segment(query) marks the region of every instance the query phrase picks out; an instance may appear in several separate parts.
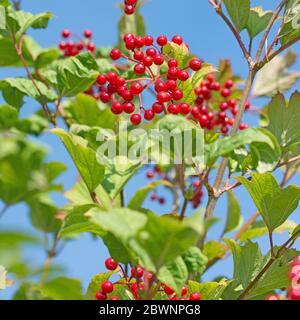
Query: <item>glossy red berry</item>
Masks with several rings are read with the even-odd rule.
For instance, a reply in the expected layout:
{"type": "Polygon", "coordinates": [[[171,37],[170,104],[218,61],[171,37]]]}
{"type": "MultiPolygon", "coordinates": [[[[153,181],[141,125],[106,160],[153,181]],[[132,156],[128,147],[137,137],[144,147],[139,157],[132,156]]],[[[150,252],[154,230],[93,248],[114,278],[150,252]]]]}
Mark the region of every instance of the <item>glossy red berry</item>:
{"type": "Polygon", "coordinates": [[[194,71],[198,71],[200,70],[202,66],[202,62],[199,59],[195,58],[196,59],[192,59],[189,64],[190,68],[194,71]]]}
{"type": "Polygon", "coordinates": [[[141,48],[145,45],[145,41],[144,37],[138,36],[135,38],[135,45],[137,48],[141,48]]]}
{"type": "Polygon", "coordinates": [[[177,35],[175,35],[174,37],[173,35],[172,42],[177,44],[180,45],[183,43],[183,40],[181,36],[177,35]]]}
{"type": "Polygon", "coordinates": [[[164,284],[163,287],[164,292],[168,295],[170,295],[174,293],[174,290],[170,287],[164,284]]]}
{"type": "Polygon", "coordinates": [[[126,101],[132,101],[134,97],[132,92],[129,90],[125,90],[122,94],[122,98],[126,101]]]}
{"type": "Polygon", "coordinates": [[[190,294],[190,300],[201,300],[201,296],[200,293],[196,292],[194,292],[190,294]]]}
{"type": "Polygon", "coordinates": [[[138,75],[144,74],[146,69],[144,65],[140,63],[139,63],[135,65],[134,68],[134,72],[138,75]]]}
{"type": "Polygon", "coordinates": [[[71,34],[70,30],[66,29],[64,29],[61,34],[63,38],[68,38],[71,34]]]}
{"type": "Polygon", "coordinates": [[[116,83],[118,79],[118,75],[114,72],[108,72],[106,75],[106,77],[109,83],[114,84],[116,83]]]}
{"type": "Polygon", "coordinates": [[[131,102],[125,102],[123,105],[123,111],[128,114],[130,114],[134,112],[135,111],[135,107],[133,103],[131,102]]]}
{"type": "Polygon", "coordinates": [[[108,281],[104,281],[101,285],[102,292],[106,294],[111,293],[113,291],[114,287],[113,283],[111,281],[107,280],[108,281]]]}
{"type": "Polygon", "coordinates": [[[131,38],[125,41],[125,45],[128,50],[134,50],[135,48],[135,42],[134,38],[131,38]]]}
{"type": "Polygon", "coordinates": [[[183,97],[183,92],[179,89],[177,89],[173,91],[172,95],[173,99],[177,101],[182,99],[183,97]]]}
{"type": "Polygon", "coordinates": [[[112,107],[111,105],[111,110],[113,114],[118,115],[122,113],[123,111],[123,107],[122,103],[118,102],[113,102],[112,107]]]}
{"type": "Polygon", "coordinates": [[[96,48],[96,45],[95,44],[91,42],[91,44],[90,42],[87,46],[87,50],[91,52],[94,52],[96,48]]]}
{"type": "Polygon", "coordinates": [[[184,81],[186,81],[189,77],[189,73],[187,71],[183,70],[179,70],[177,74],[179,80],[184,81]]]}
{"type": "Polygon", "coordinates": [[[133,40],[132,39],[134,40],[135,36],[131,33],[126,33],[123,38],[124,42],[125,42],[129,40],[133,40]]]}
{"type": "Polygon", "coordinates": [[[225,88],[230,89],[233,85],[233,81],[231,80],[227,80],[225,83],[225,88]]]}
{"type": "Polygon", "coordinates": [[[107,298],[106,294],[102,292],[96,292],[95,298],[97,299],[95,300],[106,300],[107,298]]]}
{"type": "Polygon", "coordinates": [[[149,56],[153,57],[157,55],[157,51],[153,48],[148,48],[146,51],[146,55],[149,56]]]}
{"type": "Polygon", "coordinates": [[[155,54],[157,55],[153,56],[153,60],[154,64],[158,65],[162,65],[164,62],[164,56],[161,54],[155,54]]]}
{"type": "Polygon", "coordinates": [[[176,81],[171,79],[167,80],[165,84],[165,88],[170,91],[172,91],[176,89],[177,87],[176,81]]]}
{"type": "Polygon", "coordinates": [[[120,297],[116,296],[112,296],[112,298],[111,296],[109,300],[113,300],[111,301],[116,300],[120,300],[120,297]]]}
{"type": "Polygon", "coordinates": [[[127,15],[131,15],[133,14],[135,10],[134,6],[130,5],[125,5],[124,10],[124,11],[127,15]]]}
{"type": "Polygon", "coordinates": [[[133,267],[131,270],[131,276],[134,278],[140,278],[144,275],[144,271],[141,267],[137,266],[138,267],[133,267]]]}
{"type": "Polygon", "coordinates": [[[138,50],[134,52],[134,57],[133,55],[134,59],[135,59],[139,61],[142,61],[144,58],[145,57],[143,51],[139,50],[138,50]]]}
{"type": "Polygon", "coordinates": [[[64,50],[68,47],[67,46],[66,42],[62,41],[59,43],[59,48],[60,50],[64,50]]]}
{"type": "Polygon", "coordinates": [[[164,35],[160,35],[157,39],[157,44],[161,46],[165,46],[168,42],[168,40],[166,36],[164,35]]]}
{"type": "Polygon", "coordinates": [[[146,46],[151,46],[153,44],[154,40],[152,36],[148,35],[149,36],[145,36],[144,41],[146,46]]]}
{"type": "Polygon", "coordinates": [[[188,290],[186,287],[182,287],[181,292],[181,296],[185,296],[187,294],[188,290]]]}
{"type": "Polygon", "coordinates": [[[144,118],[149,121],[153,119],[154,117],[154,112],[152,110],[148,109],[149,110],[146,110],[144,114],[144,118]]]}
{"type": "Polygon", "coordinates": [[[177,80],[178,76],[179,69],[178,71],[177,67],[170,67],[168,70],[167,76],[168,74],[168,79],[170,79],[177,80]]]}
{"type": "Polygon", "coordinates": [[[141,93],[142,93],[143,89],[144,89],[142,84],[139,82],[135,82],[137,83],[132,83],[131,87],[130,88],[130,92],[131,90],[132,94],[137,95],[141,93]]]}
{"type": "Polygon", "coordinates": [[[172,97],[171,96],[169,92],[164,91],[160,91],[159,93],[158,91],[157,98],[158,102],[163,103],[170,101],[172,97]]]}
{"type": "Polygon", "coordinates": [[[231,91],[229,89],[225,88],[221,90],[221,95],[225,98],[229,97],[231,95],[231,91]]]}
{"type": "Polygon", "coordinates": [[[179,106],[175,104],[170,104],[167,109],[168,109],[168,112],[175,115],[179,113],[180,111],[179,106]]]}
{"type": "Polygon", "coordinates": [[[107,258],[105,261],[105,265],[107,269],[113,271],[117,269],[118,265],[118,263],[112,258],[107,258]]]}
{"type": "Polygon", "coordinates": [[[163,112],[164,110],[164,105],[162,103],[156,102],[152,105],[152,111],[157,114],[159,114],[163,112]]]}
{"type": "Polygon", "coordinates": [[[116,60],[120,59],[121,55],[121,54],[120,50],[116,49],[112,49],[110,53],[110,56],[112,60],[116,60]]]}
{"type": "Polygon", "coordinates": [[[125,0],[125,4],[128,5],[135,5],[137,2],[137,0],[125,0]]]}
{"type": "Polygon", "coordinates": [[[242,123],[239,125],[239,129],[242,130],[244,130],[248,128],[248,125],[244,123],[242,123]]]}
{"type": "Polygon", "coordinates": [[[111,95],[107,92],[101,92],[100,94],[100,98],[103,103],[108,103],[111,99],[111,95]]]}
{"type": "Polygon", "coordinates": [[[144,66],[149,67],[153,64],[153,58],[149,56],[146,56],[143,60],[142,62],[144,66]]]}
{"type": "Polygon", "coordinates": [[[181,114],[186,115],[190,112],[190,108],[189,104],[185,103],[180,103],[179,105],[179,109],[181,114]]]}
{"type": "Polygon", "coordinates": [[[84,31],[84,37],[87,38],[91,38],[92,36],[92,31],[88,29],[84,31]]]}
{"type": "Polygon", "coordinates": [[[165,91],[167,90],[167,88],[165,84],[162,80],[157,80],[155,84],[154,88],[156,92],[165,91]]]}
{"type": "Polygon", "coordinates": [[[134,125],[138,125],[140,124],[142,119],[140,114],[133,114],[130,119],[132,124],[134,125]]]}
{"type": "Polygon", "coordinates": [[[178,63],[176,59],[171,58],[168,62],[168,65],[171,69],[171,67],[177,67],[178,65],[178,63]]]}

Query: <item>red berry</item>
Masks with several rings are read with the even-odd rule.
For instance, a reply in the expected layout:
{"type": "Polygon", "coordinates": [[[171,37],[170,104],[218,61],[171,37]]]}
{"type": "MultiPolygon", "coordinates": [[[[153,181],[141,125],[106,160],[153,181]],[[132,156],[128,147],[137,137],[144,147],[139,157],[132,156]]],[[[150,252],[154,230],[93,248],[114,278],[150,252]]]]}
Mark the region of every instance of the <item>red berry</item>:
{"type": "Polygon", "coordinates": [[[59,48],[60,50],[64,50],[68,47],[67,46],[66,42],[62,41],[59,43],[59,48]]]}
{"type": "Polygon", "coordinates": [[[118,79],[118,75],[114,72],[108,72],[106,75],[106,77],[109,83],[114,84],[116,83],[118,79]]]}
{"type": "Polygon", "coordinates": [[[111,296],[109,300],[113,300],[111,301],[116,300],[120,300],[120,297],[116,296],[112,296],[112,298],[111,296]]]}
{"type": "Polygon", "coordinates": [[[157,55],[153,56],[153,60],[154,64],[158,65],[162,65],[164,62],[164,56],[161,54],[155,54],[157,55]]]}
{"type": "Polygon", "coordinates": [[[228,106],[232,108],[235,107],[236,107],[237,103],[237,101],[233,99],[230,99],[228,102],[228,106]]]}
{"type": "Polygon", "coordinates": [[[158,196],[156,194],[152,194],[151,196],[151,200],[154,201],[158,199],[158,196]]]}
{"type": "Polygon", "coordinates": [[[124,12],[128,15],[129,15],[133,14],[135,10],[134,6],[130,5],[125,5],[124,10],[124,12]]]}
{"type": "Polygon", "coordinates": [[[157,44],[161,46],[165,46],[168,42],[168,40],[166,36],[164,35],[162,35],[158,37],[157,40],[157,44]]]}
{"type": "Polygon", "coordinates": [[[76,44],[77,49],[80,51],[82,51],[84,48],[84,44],[81,42],[80,42],[76,44]]]}
{"type": "Polygon", "coordinates": [[[183,92],[179,89],[177,89],[173,91],[172,95],[173,99],[177,101],[182,99],[183,97],[183,92]]]}
{"type": "Polygon", "coordinates": [[[66,29],[64,29],[61,34],[63,38],[68,38],[71,34],[70,30],[66,29]]]}
{"type": "Polygon", "coordinates": [[[116,79],[116,84],[119,88],[120,87],[124,86],[126,81],[125,80],[123,77],[118,76],[117,81],[116,79]]]}
{"type": "Polygon", "coordinates": [[[167,88],[165,84],[162,80],[157,80],[155,84],[154,88],[156,92],[165,91],[167,90],[167,88]]]}
{"type": "Polygon", "coordinates": [[[300,300],[300,289],[289,289],[288,294],[288,298],[291,300],[300,300]]]}
{"type": "Polygon", "coordinates": [[[244,130],[248,128],[248,125],[244,123],[242,123],[239,125],[239,129],[242,130],[244,130]]]}
{"type": "Polygon", "coordinates": [[[87,38],[91,38],[92,36],[92,31],[88,29],[84,31],[84,37],[87,38]]]}
{"type": "Polygon", "coordinates": [[[101,92],[100,94],[100,98],[103,103],[108,103],[110,101],[111,97],[111,95],[107,92],[101,92]]]}
{"type": "Polygon", "coordinates": [[[165,88],[170,91],[172,91],[176,89],[177,85],[175,80],[169,79],[171,80],[167,80],[165,84],[165,88]]]}
{"type": "Polygon", "coordinates": [[[165,91],[160,91],[159,93],[158,91],[157,98],[158,102],[163,103],[170,101],[172,97],[171,97],[170,93],[169,93],[165,91]]]}
{"type": "Polygon", "coordinates": [[[151,46],[153,44],[154,40],[152,36],[148,35],[149,36],[145,36],[144,41],[146,46],[151,46]]]}
{"type": "Polygon", "coordinates": [[[112,258],[107,258],[105,261],[105,265],[107,269],[113,271],[117,269],[118,265],[118,263],[112,258]]]}
{"type": "Polygon", "coordinates": [[[249,110],[251,107],[251,105],[249,101],[247,101],[245,107],[246,110],[249,110]]]}
{"type": "Polygon", "coordinates": [[[149,121],[153,119],[154,117],[154,113],[151,109],[147,109],[149,110],[146,110],[144,114],[144,118],[149,121]]]}
{"type": "Polygon", "coordinates": [[[98,300],[106,300],[107,298],[106,294],[102,292],[96,292],[95,298],[98,300]]]}
{"type": "Polygon", "coordinates": [[[200,114],[199,108],[197,107],[193,107],[191,111],[191,113],[193,116],[193,117],[197,118],[200,114]]]}
{"type": "Polygon", "coordinates": [[[171,68],[172,67],[177,67],[178,65],[178,64],[177,60],[172,58],[172,60],[171,58],[168,62],[168,66],[171,68]]]}
{"type": "Polygon", "coordinates": [[[135,36],[131,33],[126,33],[123,38],[124,42],[125,42],[132,39],[134,40],[135,36]]]}
{"type": "Polygon", "coordinates": [[[107,280],[108,281],[104,281],[101,285],[102,292],[106,294],[111,293],[113,291],[114,287],[113,283],[111,281],[107,280]]]}
{"type": "Polygon", "coordinates": [[[209,121],[206,115],[203,114],[199,119],[200,124],[202,128],[208,127],[207,126],[209,121]]]}
{"type": "Polygon", "coordinates": [[[275,295],[271,295],[266,298],[266,300],[279,300],[279,297],[278,296],[274,294],[275,295]]]}
{"type": "Polygon", "coordinates": [[[132,94],[136,95],[140,94],[143,90],[143,87],[141,83],[139,82],[135,82],[137,83],[133,83],[130,88],[130,90],[132,93],[132,94]]]}
{"type": "Polygon", "coordinates": [[[95,44],[91,42],[91,44],[90,42],[87,46],[87,50],[91,52],[95,51],[96,47],[96,45],[95,44]]]}
{"type": "Polygon", "coordinates": [[[128,5],[135,5],[137,2],[137,0],[125,0],[125,4],[128,5]]]}
{"type": "Polygon", "coordinates": [[[228,109],[228,103],[226,102],[221,102],[220,104],[220,108],[223,112],[224,111],[228,109]]]}
{"type": "Polygon", "coordinates": [[[211,83],[213,83],[215,79],[214,74],[210,74],[206,76],[206,79],[211,83]]]}
{"type": "Polygon", "coordinates": [[[138,48],[142,48],[145,44],[145,39],[143,37],[139,36],[138,35],[135,39],[135,46],[138,48]]]}
{"type": "Polygon", "coordinates": [[[153,58],[149,56],[146,56],[143,60],[142,62],[144,66],[149,67],[153,64],[153,58]]]}
{"type": "Polygon", "coordinates": [[[132,124],[134,125],[138,125],[140,124],[142,119],[140,115],[141,114],[133,114],[130,119],[132,124]]]}
{"type": "Polygon", "coordinates": [[[148,56],[155,57],[153,56],[157,55],[157,51],[153,48],[148,48],[146,51],[146,55],[148,56]]]}
{"type": "Polygon", "coordinates": [[[157,114],[159,114],[163,112],[164,111],[164,107],[163,104],[159,103],[160,102],[155,102],[152,106],[152,111],[157,114]]]}
{"type": "Polygon", "coordinates": [[[186,81],[189,77],[189,73],[187,71],[183,70],[179,70],[178,73],[178,79],[182,81],[186,81]]]}
{"type": "Polygon", "coordinates": [[[196,292],[194,292],[190,294],[190,300],[201,300],[201,296],[200,293],[196,292]]]}
{"type": "Polygon", "coordinates": [[[130,114],[134,112],[135,108],[134,104],[131,102],[125,102],[123,105],[123,109],[125,113],[130,114]]]}
{"type": "Polygon", "coordinates": [[[122,98],[126,101],[132,101],[134,97],[131,91],[129,90],[125,90],[122,94],[122,98]]]}
{"type": "Polygon", "coordinates": [[[144,65],[140,63],[139,63],[135,65],[134,68],[134,72],[138,75],[144,74],[146,69],[144,65]]]}
{"type": "Polygon", "coordinates": [[[183,42],[183,40],[181,36],[177,35],[175,35],[174,37],[173,35],[172,42],[173,42],[179,45],[181,45],[183,42]]]}
{"type": "Polygon", "coordinates": [[[230,89],[233,85],[233,81],[231,80],[227,80],[225,83],[225,88],[230,89]]]}
{"type": "Polygon", "coordinates": [[[181,296],[183,296],[187,294],[188,290],[186,287],[182,287],[181,292],[181,296]]]}
{"type": "Polygon", "coordinates": [[[215,82],[211,84],[210,88],[215,91],[219,91],[221,87],[220,83],[219,82],[215,82]]]}
{"type": "Polygon", "coordinates": [[[163,205],[165,203],[165,199],[163,198],[159,198],[158,200],[159,204],[163,205]]]}
{"type": "Polygon", "coordinates": [[[113,102],[112,107],[111,105],[111,110],[113,114],[118,115],[122,113],[123,111],[123,107],[121,103],[119,102],[113,102]]]}
{"type": "Polygon", "coordinates": [[[125,45],[128,50],[132,50],[135,49],[135,42],[134,38],[131,38],[125,41],[125,45]]]}
{"type": "Polygon", "coordinates": [[[202,62],[199,59],[195,58],[196,59],[192,59],[189,64],[190,68],[194,71],[196,71],[200,70],[202,66],[202,62]]]}
{"type": "Polygon", "coordinates": [[[112,49],[110,53],[110,56],[112,60],[116,60],[120,59],[121,55],[121,54],[120,50],[116,49],[112,49]]]}
{"type": "Polygon", "coordinates": [[[180,103],[179,105],[179,109],[181,114],[186,115],[190,112],[190,108],[189,104],[185,103],[180,103]]]}
{"type": "Polygon", "coordinates": [[[222,135],[223,134],[227,134],[228,132],[228,127],[224,126],[221,128],[222,135]]]}
{"type": "Polygon", "coordinates": [[[170,104],[168,107],[168,112],[172,114],[176,114],[175,115],[179,113],[180,111],[179,106],[175,104],[170,104]]]}
{"type": "Polygon", "coordinates": [[[142,61],[144,59],[144,55],[143,51],[139,50],[138,50],[134,52],[134,57],[133,55],[134,59],[135,59],[139,61],[142,61]]]}
{"type": "Polygon", "coordinates": [[[174,293],[174,290],[168,286],[164,284],[163,286],[164,292],[168,295],[170,295],[174,293]]]}
{"type": "Polygon", "coordinates": [[[225,98],[229,97],[231,95],[231,91],[229,89],[225,88],[221,90],[221,95],[225,98]]]}
{"type": "Polygon", "coordinates": [[[232,115],[235,115],[233,116],[237,115],[238,111],[238,109],[239,108],[235,107],[231,110],[232,115]]]}
{"type": "MultiPolygon", "coordinates": [[[[144,272],[144,271],[141,267],[137,266],[137,267],[134,268],[134,266],[131,270],[131,276],[135,278],[141,278],[143,276],[144,272]]],[[[154,173],[151,171],[150,171],[150,172],[154,173]]]]}
{"type": "Polygon", "coordinates": [[[177,68],[178,67],[172,67],[168,69],[168,74],[167,72],[168,78],[169,79],[177,80],[179,71],[177,68]]]}

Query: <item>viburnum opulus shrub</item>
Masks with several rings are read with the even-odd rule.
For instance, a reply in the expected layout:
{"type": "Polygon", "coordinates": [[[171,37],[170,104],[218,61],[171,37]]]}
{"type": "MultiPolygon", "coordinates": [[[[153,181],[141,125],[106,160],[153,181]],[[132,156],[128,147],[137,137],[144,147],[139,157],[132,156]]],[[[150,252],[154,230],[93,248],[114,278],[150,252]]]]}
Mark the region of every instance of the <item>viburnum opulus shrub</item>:
{"type": "Polygon", "coordinates": [[[248,67],[248,75],[244,80],[235,73],[229,60],[223,59],[215,66],[207,62],[210,58],[194,55],[182,35],[148,34],[140,11],[143,1],[124,1],[119,5],[123,13],[119,23],[119,39],[113,47],[106,48],[94,42],[94,30],[85,29],[81,36],[65,28],[57,38],[57,48],[42,48],[27,32],[31,29],[45,29],[53,15],[48,12],[35,15],[21,10],[19,3],[0,0],[0,66],[20,68],[20,77],[0,78],[0,88],[4,102],[0,107],[0,195],[2,206],[0,218],[14,205],[22,203],[28,207],[30,224],[41,234],[42,242],[29,234],[0,228],[0,290],[13,285],[15,299],[180,300],[243,300],[300,300],[300,266],[297,247],[300,230],[297,217],[289,218],[297,210],[300,197],[300,187],[292,184],[290,179],[297,178],[300,164],[300,93],[292,92],[300,73],[288,70],[297,58],[293,51],[284,52],[300,39],[299,0],[278,1],[265,11],[260,7],[252,7],[250,0],[208,1],[215,13],[233,33],[232,41],[237,41],[248,67]],[[79,280],[68,277],[55,265],[55,257],[64,254],[63,246],[83,233],[89,233],[103,241],[110,254],[84,291],[79,280]],[[37,141],[44,133],[58,136],[70,155],[78,172],[77,183],[66,192],[58,180],[66,168],[66,164],[48,160],[47,151],[37,141]],[[42,266],[30,264],[20,254],[26,244],[41,244],[47,258],[42,266]],[[206,282],[206,272],[213,266],[217,269],[221,261],[232,255],[233,275],[228,278],[221,276],[206,282]],[[239,187],[246,190],[257,211],[244,221],[236,191],[239,187]],[[129,183],[141,177],[139,172],[144,172],[148,181],[129,200],[125,195],[129,183]],[[25,103],[33,100],[40,104],[40,110],[26,117],[19,115],[25,103]],[[227,197],[227,208],[220,208],[224,224],[216,218],[216,205],[221,197],[227,197]],[[63,194],[68,201],[62,208],[53,201],[52,192],[63,194]],[[248,113],[254,114],[259,126],[249,128],[248,113]],[[219,225],[220,235],[214,239],[210,234],[211,228],[219,225]],[[158,204],[156,212],[148,206],[154,202],[158,204]],[[273,234],[284,233],[280,241],[273,234]]]}

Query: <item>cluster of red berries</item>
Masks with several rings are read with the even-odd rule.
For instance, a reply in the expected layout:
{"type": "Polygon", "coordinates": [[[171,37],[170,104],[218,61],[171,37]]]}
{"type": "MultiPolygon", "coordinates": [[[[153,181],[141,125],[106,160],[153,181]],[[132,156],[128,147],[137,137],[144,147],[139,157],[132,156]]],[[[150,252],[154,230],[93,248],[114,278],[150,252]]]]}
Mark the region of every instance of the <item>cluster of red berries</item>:
{"type": "Polygon", "coordinates": [[[65,57],[75,56],[77,55],[84,50],[88,50],[89,52],[93,52],[96,50],[96,46],[92,41],[92,37],[93,35],[91,30],[85,30],[83,34],[85,38],[82,38],[78,35],[74,33],[71,33],[71,31],[67,29],[64,29],[61,33],[61,35],[64,40],[60,42],[58,46],[61,51],[63,51],[65,57]],[[77,40],[75,41],[71,40],[71,36],[72,37],[77,40]]]}
{"type": "MultiPolygon", "coordinates": [[[[202,64],[200,60],[196,58],[192,59],[186,67],[182,69],[178,69],[178,61],[175,59],[163,54],[163,48],[168,42],[167,36],[162,35],[158,37],[155,44],[153,37],[149,35],[144,37],[127,34],[124,37],[124,42],[126,47],[131,53],[128,57],[118,49],[113,49],[110,54],[111,59],[115,61],[124,58],[134,64],[133,71],[140,78],[126,80],[113,72],[98,75],[97,83],[100,87],[100,93],[99,97],[103,103],[107,103],[112,102],[111,107],[111,111],[117,115],[124,113],[132,114],[130,119],[132,124],[139,125],[142,120],[142,114],[146,121],[151,121],[156,115],[164,113],[181,114],[186,116],[191,112],[191,108],[189,104],[183,101],[183,92],[178,88],[178,84],[189,79],[190,75],[188,70],[197,71],[201,69],[202,64]],[[141,95],[145,89],[152,89],[155,93],[156,99],[151,108],[146,110],[143,105],[141,95]],[[134,100],[137,96],[139,105],[137,112],[134,100]],[[164,62],[167,66],[166,72],[162,72],[164,62]],[[153,66],[155,66],[155,73],[153,66]],[[146,47],[144,51],[142,49],[146,47]]],[[[174,36],[171,41],[179,45],[184,45],[183,40],[180,36],[174,36]]]]}
{"type": "Polygon", "coordinates": [[[201,203],[201,200],[204,194],[202,187],[203,187],[202,183],[198,180],[197,180],[192,183],[193,193],[193,195],[190,200],[191,203],[194,209],[198,208],[201,203]]]}
{"type": "MultiPolygon", "coordinates": [[[[234,125],[234,119],[238,112],[238,101],[231,98],[232,93],[232,89],[235,85],[232,79],[228,79],[223,86],[215,80],[214,74],[209,74],[200,84],[200,86],[195,88],[194,91],[197,97],[195,101],[195,105],[191,111],[191,115],[198,120],[202,128],[210,130],[214,130],[216,126],[220,129],[221,133],[226,134],[229,132],[229,128],[234,125]]],[[[241,123],[238,129],[243,130],[248,128],[247,124],[241,123]]],[[[250,109],[250,104],[248,101],[246,105],[246,110],[250,109]]]]}
{"type": "MultiPolygon", "coordinates": [[[[147,272],[142,268],[140,266],[132,267],[130,272],[130,276],[127,275],[122,265],[117,262],[112,258],[105,259],[105,265],[108,270],[113,271],[117,270],[119,268],[123,276],[124,281],[120,281],[112,282],[108,280],[104,281],[101,285],[101,291],[96,292],[95,298],[98,300],[107,300],[109,294],[113,294],[115,284],[116,285],[123,285],[127,287],[133,295],[135,300],[139,300],[145,292],[147,290],[152,286],[154,281],[152,273],[147,272]]],[[[163,292],[167,295],[169,300],[201,300],[201,295],[197,292],[193,292],[188,295],[188,289],[184,286],[181,291],[180,297],[178,297],[173,289],[166,285],[162,283],[160,283],[159,291],[163,292]]],[[[111,295],[108,300],[120,300],[120,297],[111,295]]]]}
{"type": "Polygon", "coordinates": [[[300,300],[300,260],[299,258],[295,258],[291,265],[291,267],[289,273],[289,277],[291,280],[291,285],[287,292],[285,297],[279,294],[273,294],[267,297],[267,300],[300,300]]]}
{"type": "Polygon", "coordinates": [[[124,0],[124,13],[128,15],[132,15],[135,11],[135,10],[138,0],[124,0]]]}

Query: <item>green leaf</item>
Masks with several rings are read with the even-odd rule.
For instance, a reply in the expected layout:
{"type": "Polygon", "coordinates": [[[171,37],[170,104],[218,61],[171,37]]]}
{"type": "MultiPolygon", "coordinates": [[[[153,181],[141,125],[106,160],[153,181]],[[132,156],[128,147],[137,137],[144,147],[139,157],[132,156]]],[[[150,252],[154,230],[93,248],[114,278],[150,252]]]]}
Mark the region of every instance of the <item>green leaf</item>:
{"type": "Polygon", "coordinates": [[[13,128],[15,125],[18,121],[18,111],[14,108],[8,105],[3,105],[1,106],[0,107],[0,130],[13,128]]]}
{"type": "Polygon", "coordinates": [[[130,243],[134,250],[140,258],[140,264],[151,272],[157,272],[164,264],[169,262],[185,252],[186,250],[195,245],[200,235],[193,227],[184,222],[180,222],[169,217],[163,216],[162,217],[149,213],[147,216],[147,222],[138,232],[135,238],[130,243]]]}
{"type": "Polygon", "coordinates": [[[66,237],[75,236],[88,232],[93,233],[99,236],[103,236],[105,233],[99,226],[95,224],[90,221],[90,217],[87,215],[88,211],[94,207],[99,207],[93,203],[89,204],[78,206],[69,205],[61,210],[66,214],[61,232],[62,237],[66,237]]]}
{"type": "Polygon", "coordinates": [[[242,183],[250,194],[257,208],[269,230],[272,231],[284,223],[293,211],[297,208],[300,197],[300,188],[296,186],[291,185],[284,189],[280,188],[275,178],[269,173],[261,174],[253,173],[250,182],[244,177],[239,177],[236,179],[242,183]]]}
{"type": "Polygon", "coordinates": [[[137,210],[141,208],[143,204],[149,193],[155,189],[159,186],[164,186],[170,188],[172,188],[172,184],[169,182],[165,180],[157,180],[138,190],[129,202],[128,207],[133,210],[137,210]]]}
{"type": "Polygon", "coordinates": [[[30,79],[20,78],[7,78],[7,79],[0,81],[0,90],[2,90],[3,97],[7,103],[19,110],[24,103],[23,99],[25,95],[26,96],[30,97],[40,102],[40,104],[44,104],[44,98],[46,102],[52,102],[56,100],[56,95],[47,88],[45,84],[37,80],[35,81],[42,95],[42,97],[35,87],[30,79]]]}
{"type": "Polygon", "coordinates": [[[294,39],[298,36],[300,35],[300,22],[299,24],[300,16],[300,1],[298,0],[288,0],[286,5],[285,7],[285,11],[283,16],[283,20],[280,31],[279,36],[280,41],[282,45],[294,39]]]}
{"type": "Polygon", "coordinates": [[[52,280],[51,280],[44,285],[43,285],[41,289],[44,294],[49,297],[55,300],[82,300],[83,298],[82,289],[80,281],[75,279],[64,277],[58,277],[52,280]]]}
{"type": "Polygon", "coordinates": [[[269,125],[267,129],[274,134],[278,141],[280,145],[284,148],[288,148],[294,145],[300,144],[300,130],[299,126],[300,116],[300,92],[295,92],[291,97],[289,103],[287,104],[285,99],[282,94],[277,94],[271,101],[268,107],[269,125]]]}
{"type": "Polygon", "coordinates": [[[169,57],[172,58],[176,59],[178,62],[178,68],[182,69],[183,68],[187,67],[190,59],[190,55],[188,47],[184,44],[179,45],[173,42],[168,42],[163,48],[163,53],[169,57]]]}
{"type": "Polygon", "coordinates": [[[234,277],[238,282],[242,284],[243,288],[245,289],[254,277],[259,273],[261,266],[263,262],[263,258],[259,247],[257,243],[248,242],[243,246],[239,246],[235,241],[231,240],[224,240],[229,247],[232,252],[233,256],[234,264],[234,277]]]}
{"type": "Polygon", "coordinates": [[[37,114],[33,114],[33,115],[27,118],[21,119],[19,119],[18,124],[17,122],[16,128],[21,131],[29,134],[38,135],[40,134],[48,128],[49,124],[48,120],[41,116],[37,114]]]}
{"type": "Polygon", "coordinates": [[[88,142],[77,136],[68,133],[61,129],[53,129],[52,132],[59,136],[62,140],[71,156],[81,176],[84,181],[90,192],[94,192],[95,190],[104,179],[104,171],[105,169],[103,165],[99,163],[97,159],[96,152],[86,146],[87,143],[88,142]]]}
{"type": "Polygon", "coordinates": [[[159,280],[165,284],[170,287],[179,295],[183,286],[186,282],[188,278],[189,273],[186,265],[185,262],[182,257],[177,257],[172,261],[165,264],[160,270],[157,276],[159,280]]]}
{"type": "Polygon", "coordinates": [[[266,29],[273,14],[273,12],[269,10],[267,11],[263,11],[262,6],[257,6],[259,7],[251,8],[249,18],[247,24],[247,30],[251,39],[255,38],[256,36],[266,29]]]}
{"type": "Polygon", "coordinates": [[[49,48],[51,49],[41,49],[34,62],[35,67],[36,69],[40,69],[45,67],[56,60],[59,56],[60,54],[59,50],[58,50],[54,48],[49,48]]]}
{"type": "Polygon", "coordinates": [[[70,122],[93,127],[94,126],[104,128],[108,128],[113,129],[115,121],[114,115],[112,113],[108,108],[101,110],[100,107],[95,99],[87,95],[83,94],[79,94],[74,100],[69,102],[64,108],[71,116],[70,122]]]}
{"type": "Polygon", "coordinates": [[[212,261],[217,258],[222,258],[225,253],[226,253],[226,249],[225,245],[219,242],[212,240],[205,243],[203,250],[203,254],[207,257],[209,261],[212,261]]]}
{"type": "Polygon", "coordinates": [[[232,21],[236,28],[238,32],[241,32],[247,25],[248,20],[250,13],[250,0],[224,0],[223,3],[224,3],[232,21]]]}
{"type": "Polygon", "coordinates": [[[205,270],[208,260],[208,259],[201,251],[198,247],[194,246],[190,248],[182,255],[182,257],[187,267],[189,273],[193,273],[199,275],[201,275],[205,270]]]}
{"type": "Polygon", "coordinates": [[[272,96],[280,92],[284,92],[290,89],[296,82],[300,76],[300,72],[293,72],[287,69],[295,63],[297,57],[295,53],[289,50],[285,55],[276,57],[265,65],[257,74],[254,84],[253,83],[252,95],[260,97],[267,96],[272,96]]]}
{"type": "Polygon", "coordinates": [[[239,228],[242,223],[243,219],[242,214],[241,216],[240,206],[238,201],[235,197],[233,191],[228,191],[230,192],[227,192],[228,197],[227,214],[227,218],[223,233],[223,234],[231,232],[239,228]]]}
{"type": "Polygon", "coordinates": [[[216,159],[220,156],[224,156],[228,155],[235,150],[239,148],[248,144],[252,144],[253,142],[257,142],[265,144],[269,146],[273,150],[277,153],[278,151],[278,146],[270,136],[266,130],[262,129],[256,129],[251,128],[244,130],[237,133],[231,137],[225,137],[217,140],[210,144],[206,145],[206,161],[209,166],[214,163],[216,159]]]}
{"type": "Polygon", "coordinates": [[[225,280],[221,280],[220,282],[211,282],[199,283],[195,281],[191,281],[188,281],[188,287],[189,293],[195,292],[199,292],[202,300],[219,300],[221,297],[229,282],[225,280]]]}
{"type": "Polygon", "coordinates": [[[55,62],[54,65],[49,65],[47,69],[41,72],[45,78],[56,90],[59,96],[71,97],[76,95],[87,90],[90,86],[94,84],[98,74],[98,66],[93,56],[89,53],[83,53],[75,57],[72,57],[55,62]]]}

